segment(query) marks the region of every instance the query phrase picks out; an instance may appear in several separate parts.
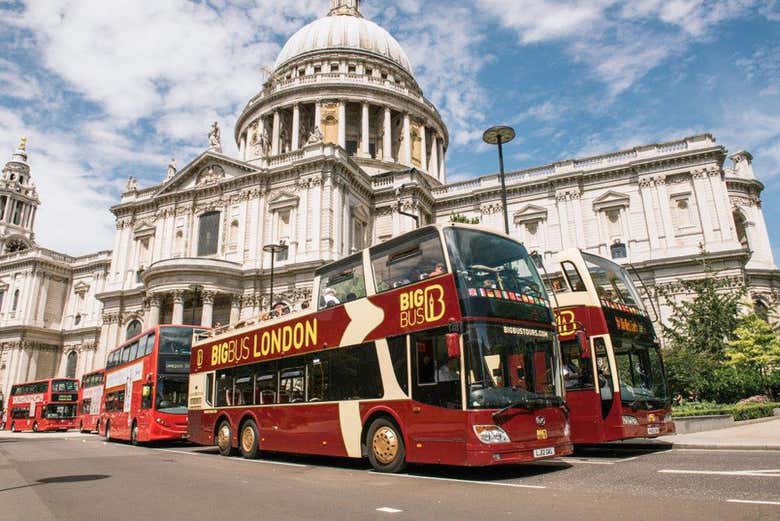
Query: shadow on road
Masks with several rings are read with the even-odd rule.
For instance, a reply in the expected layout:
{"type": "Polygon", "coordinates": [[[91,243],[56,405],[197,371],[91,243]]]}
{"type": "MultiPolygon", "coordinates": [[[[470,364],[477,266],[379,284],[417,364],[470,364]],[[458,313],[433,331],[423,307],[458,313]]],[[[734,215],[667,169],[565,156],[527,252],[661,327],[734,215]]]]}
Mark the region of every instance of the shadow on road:
{"type": "Polygon", "coordinates": [[[659,452],[670,451],[673,447],[672,443],[658,442],[659,443],[633,444],[607,444],[579,445],[575,446],[574,456],[581,457],[611,459],[619,459],[644,455],[659,452]]]}
{"type": "Polygon", "coordinates": [[[87,474],[85,475],[70,475],[42,478],[34,482],[19,486],[0,489],[0,493],[25,488],[29,488],[42,485],[61,483],[71,483],[91,481],[106,479],[111,477],[110,475],[96,474],[87,474]]]}

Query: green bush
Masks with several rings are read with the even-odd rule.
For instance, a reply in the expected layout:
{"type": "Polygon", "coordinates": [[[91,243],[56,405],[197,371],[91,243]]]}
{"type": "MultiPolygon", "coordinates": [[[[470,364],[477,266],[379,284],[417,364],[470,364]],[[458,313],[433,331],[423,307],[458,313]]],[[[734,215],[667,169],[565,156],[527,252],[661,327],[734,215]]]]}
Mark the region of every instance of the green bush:
{"type": "Polygon", "coordinates": [[[780,407],[780,403],[772,403],[740,406],[725,404],[719,404],[711,402],[695,402],[673,407],[673,417],[696,416],[709,416],[726,414],[734,416],[735,421],[739,421],[758,418],[769,417],[774,414],[774,408],[780,407]]]}
{"type": "Polygon", "coordinates": [[[774,408],[780,407],[780,404],[776,403],[771,403],[765,404],[734,407],[734,420],[739,421],[773,416],[774,412],[774,408]]]}
{"type": "Polygon", "coordinates": [[[757,372],[731,366],[723,366],[714,370],[710,377],[701,385],[700,399],[724,404],[735,403],[747,397],[764,394],[764,388],[757,372]]]}

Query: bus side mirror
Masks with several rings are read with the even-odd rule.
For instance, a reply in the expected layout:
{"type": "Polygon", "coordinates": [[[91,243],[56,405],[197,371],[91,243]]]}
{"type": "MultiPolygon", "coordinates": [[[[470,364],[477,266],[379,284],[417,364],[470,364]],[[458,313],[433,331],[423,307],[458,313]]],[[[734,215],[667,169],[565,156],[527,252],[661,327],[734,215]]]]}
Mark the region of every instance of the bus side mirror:
{"type": "Polygon", "coordinates": [[[590,347],[588,341],[585,331],[580,330],[575,333],[576,339],[580,349],[580,357],[583,359],[591,359],[591,354],[590,347]]]}
{"type": "Polygon", "coordinates": [[[142,397],[144,398],[148,398],[151,396],[152,390],[152,385],[150,384],[144,384],[142,387],[142,397]]]}
{"type": "Polygon", "coordinates": [[[450,358],[455,358],[460,357],[461,353],[460,344],[460,334],[456,333],[446,333],[446,340],[448,356],[450,358]]]}

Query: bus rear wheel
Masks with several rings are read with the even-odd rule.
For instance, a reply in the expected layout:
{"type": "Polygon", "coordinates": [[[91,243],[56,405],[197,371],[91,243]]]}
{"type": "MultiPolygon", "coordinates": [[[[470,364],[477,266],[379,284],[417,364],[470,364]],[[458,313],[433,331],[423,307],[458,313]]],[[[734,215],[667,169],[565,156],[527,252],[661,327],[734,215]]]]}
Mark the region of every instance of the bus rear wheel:
{"type": "Polygon", "coordinates": [[[387,473],[394,473],[402,471],[406,466],[404,441],[399,428],[392,422],[385,418],[378,418],[372,422],[368,431],[367,441],[369,461],[376,471],[387,473]]]}
{"type": "Polygon", "coordinates": [[[133,422],[131,430],[130,439],[131,444],[135,446],[138,446],[142,444],[138,441],[138,430],[137,423],[133,422]]]}
{"type": "Polygon", "coordinates": [[[245,422],[241,428],[239,445],[241,454],[245,459],[257,459],[259,452],[259,446],[258,442],[259,438],[259,434],[258,429],[254,421],[250,419],[245,422]]]}
{"type": "Polygon", "coordinates": [[[216,438],[216,444],[222,456],[230,456],[233,454],[232,439],[232,429],[228,420],[223,420],[218,427],[216,438]]]}
{"type": "Polygon", "coordinates": [[[39,432],[39,428],[37,422],[34,422],[32,428],[33,432],[35,432],[35,433],[39,432]]]}
{"type": "Polygon", "coordinates": [[[10,428],[11,432],[17,432],[16,426],[14,421],[13,423],[12,421],[10,428]]]}
{"type": "Polygon", "coordinates": [[[111,441],[110,432],[110,422],[107,421],[106,423],[105,434],[105,440],[107,441],[111,441]]]}

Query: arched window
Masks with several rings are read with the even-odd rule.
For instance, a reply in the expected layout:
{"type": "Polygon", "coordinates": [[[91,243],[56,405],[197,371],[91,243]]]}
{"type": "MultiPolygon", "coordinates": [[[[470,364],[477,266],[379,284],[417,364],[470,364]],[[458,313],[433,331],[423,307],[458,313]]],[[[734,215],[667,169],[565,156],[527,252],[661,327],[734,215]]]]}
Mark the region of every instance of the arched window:
{"type": "Polygon", "coordinates": [[[184,255],[184,239],[183,230],[177,230],[175,235],[174,248],[174,257],[180,257],[184,255]]]}
{"type": "Polygon", "coordinates": [[[750,247],[746,229],[746,220],[744,216],[740,211],[735,211],[733,215],[737,237],[738,241],[739,241],[743,248],[748,249],[750,247]]]}
{"type": "Polygon", "coordinates": [[[761,300],[754,300],[754,312],[760,317],[764,320],[768,322],[769,320],[769,307],[761,300]]]}
{"type": "Polygon", "coordinates": [[[142,329],[142,325],[139,320],[135,319],[130,322],[127,327],[126,332],[126,339],[130,339],[140,333],[142,329]]]}
{"type": "Polygon", "coordinates": [[[230,224],[229,239],[229,247],[230,251],[236,251],[238,247],[239,227],[239,221],[234,219],[230,224]]]}
{"type": "Polygon", "coordinates": [[[14,293],[12,307],[12,311],[16,311],[18,307],[19,300],[20,294],[20,290],[16,289],[14,293]]]}
{"type": "Polygon", "coordinates": [[[78,355],[76,351],[71,351],[67,357],[66,371],[65,378],[76,378],[76,373],[77,367],[78,355]]]}
{"type": "Polygon", "coordinates": [[[619,241],[617,241],[610,246],[611,256],[614,259],[623,258],[627,258],[627,248],[625,244],[619,241]]]}

